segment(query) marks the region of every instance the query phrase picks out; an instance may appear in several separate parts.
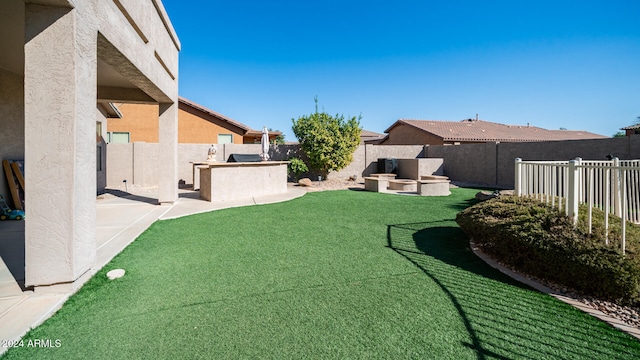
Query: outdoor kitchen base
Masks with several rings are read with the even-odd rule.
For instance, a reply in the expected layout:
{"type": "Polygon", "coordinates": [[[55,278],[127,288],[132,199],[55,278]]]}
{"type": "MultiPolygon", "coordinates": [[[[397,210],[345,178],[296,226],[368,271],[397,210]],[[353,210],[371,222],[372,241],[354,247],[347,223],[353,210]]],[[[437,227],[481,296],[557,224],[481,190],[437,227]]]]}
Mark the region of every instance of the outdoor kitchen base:
{"type": "Polygon", "coordinates": [[[283,193],[287,191],[287,161],[264,161],[262,162],[231,162],[211,164],[200,169],[200,198],[209,201],[227,201],[283,193]]]}

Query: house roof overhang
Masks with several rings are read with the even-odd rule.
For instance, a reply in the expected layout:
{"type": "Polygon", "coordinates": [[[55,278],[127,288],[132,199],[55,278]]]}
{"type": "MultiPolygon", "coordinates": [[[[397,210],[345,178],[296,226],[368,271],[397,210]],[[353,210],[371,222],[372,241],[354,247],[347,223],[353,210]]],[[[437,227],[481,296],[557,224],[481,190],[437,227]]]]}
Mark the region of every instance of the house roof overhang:
{"type": "Polygon", "coordinates": [[[179,97],[179,105],[187,107],[198,112],[203,113],[207,115],[227,123],[239,129],[243,136],[248,132],[252,130],[251,128],[224,115],[207,108],[203,106],[186,99],[182,97],[179,97]]]}

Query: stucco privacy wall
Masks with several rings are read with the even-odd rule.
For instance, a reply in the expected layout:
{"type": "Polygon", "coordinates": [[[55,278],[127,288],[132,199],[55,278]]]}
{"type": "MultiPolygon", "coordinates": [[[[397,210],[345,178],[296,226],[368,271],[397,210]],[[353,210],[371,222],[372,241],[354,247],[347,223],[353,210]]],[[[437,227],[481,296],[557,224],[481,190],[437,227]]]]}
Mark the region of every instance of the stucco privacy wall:
{"type": "Polygon", "coordinates": [[[427,157],[432,158],[444,158],[443,173],[452,180],[480,184],[494,184],[496,179],[496,142],[489,143],[439,146],[433,145],[426,148],[427,157]]]}
{"type": "MultiPolygon", "coordinates": [[[[0,160],[5,159],[24,159],[24,92],[22,76],[0,68],[0,160]]],[[[2,171],[0,182],[0,193],[6,199],[11,199],[6,179],[2,171]]]]}
{"type": "Polygon", "coordinates": [[[423,175],[443,175],[443,160],[438,158],[419,158],[411,159],[401,158],[397,160],[397,174],[398,178],[413,179],[420,180],[423,175]]]}
{"type": "Polygon", "coordinates": [[[578,157],[591,160],[606,160],[606,156],[610,154],[622,159],[640,159],[640,136],[630,136],[622,138],[523,143],[501,143],[469,144],[445,146],[428,146],[426,152],[428,157],[444,158],[444,174],[455,181],[473,183],[508,188],[512,188],[514,184],[514,161],[518,156],[524,160],[570,160],[578,157]]]}
{"type": "MultiPolygon", "coordinates": [[[[129,184],[148,186],[157,186],[157,178],[154,174],[157,168],[158,155],[157,148],[158,144],[150,143],[130,143],[126,144],[110,143],[107,147],[107,187],[122,186],[124,179],[129,184]]],[[[361,177],[377,172],[377,158],[400,158],[413,159],[424,155],[424,146],[416,145],[395,146],[391,145],[360,145],[354,153],[353,162],[341,171],[330,173],[329,178],[347,178],[353,175],[361,177]]],[[[208,150],[210,145],[202,144],[178,144],[178,178],[181,183],[193,184],[192,162],[206,160],[208,150]]],[[[219,144],[216,156],[217,161],[225,161],[232,154],[258,154],[262,151],[260,144],[219,144]]],[[[284,161],[294,157],[305,159],[305,156],[298,145],[272,145],[270,151],[271,159],[275,161],[284,161]]],[[[304,174],[310,176],[317,176],[317,174],[304,174]]]]}
{"type": "Polygon", "coordinates": [[[96,101],[159,103],[159,144],[157,150],[163,160],[161,167],[156,160],[160,201],[169,202],[177,200],[177,80],[179,43],[159,0],[100,0],[66,1],[36,0],[25,3],[25,12],[13,16],[24,16],[25,37],[24,48],[24,93],[26,193],[25,256],[26,261],[25,282],[27,286],[33,285],[44,291],[42,286],[63,284],[75,290],[89,276],[96,257],[95,227],[96,160],[96,101]]]}

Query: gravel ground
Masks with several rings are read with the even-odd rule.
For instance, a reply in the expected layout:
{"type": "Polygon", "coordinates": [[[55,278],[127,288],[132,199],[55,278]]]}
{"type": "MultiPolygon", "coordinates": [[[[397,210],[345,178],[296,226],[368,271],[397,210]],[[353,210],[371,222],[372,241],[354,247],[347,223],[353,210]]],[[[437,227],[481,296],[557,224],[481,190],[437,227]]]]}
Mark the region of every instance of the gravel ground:
{"type": "MultiPolygon", "coordinates": [[[[632,327],[640,329],[640,313],[638,309],[626,306],[622,306],[612,302],[603,300],[590,296],[586,296],[575,290],[538,278],[521,274],[529,279],[544,285],[552,289],[561,295],[571,298],[591,307],[619,320],[632,327]]],[[[515,272],[512,268],[511,270],[515,272]]]]}
{"type": "Polygon", "coordinates": [[[329,180],[317,181],[313,181],[311,186],[302,186],[295,183],[288,183],[288,186],[303,189],[309,192],[320,191],[332,190],[355,189],[364,189],[364,183],[362,179],[356,180],[356,181],[348,179],[327,179],[329,180]]]}

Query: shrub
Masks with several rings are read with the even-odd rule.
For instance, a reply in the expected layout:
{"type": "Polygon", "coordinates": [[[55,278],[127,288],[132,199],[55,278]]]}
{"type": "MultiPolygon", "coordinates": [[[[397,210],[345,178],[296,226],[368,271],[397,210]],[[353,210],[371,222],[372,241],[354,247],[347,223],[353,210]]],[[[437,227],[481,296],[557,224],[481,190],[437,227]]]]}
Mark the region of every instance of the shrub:
{"type": "Polygon", "coordinates": [[[303,173],[308,172],[308,168],[304,161],[298,158],[291,158],[293,159],[289,159],[290,163],[288,167],[288,171],[290,174],[293,173],[295,178],[293,179],[297,181],[299,176],[303,173]]]}
{"type": "Polygon", "coordinates": [[[609,245],[606,245],[604,235],[604,212],[594,209],[593,233],[589,235],[586,223],[586,209],[582,209],[578,225],[574,226],[569,218],[559,211],[536,200],[526,198],[502,196],[470,207],[458,214],[456,220],[460,226],[486,253],[490,254],[500,261],[522,272],[555,282],[584,293],[625,305],[640,306],[640,270],[639,251],[640,227],[629,224],[627,230],[627,252],[624,256],[620,249],[620,218],[611,217],[610,226],[609,245]]]}
{"type": "Polygon", "coordinates": [[[316,97],[316,112],[306,116],[301,116],[297,120],[292,119],[293,124],[292,129],[299,142],[302,149],[308,157],[310,166],[314,169],[319,170],[325,178],[330,171],[337,171],[342,169],[352,162],[354,153],[360,142],[361,127],[359,122],[360,118],[353,117],[345,120],[344,116],[340,115],[332,116],[324,112],[318,112],[317,101],[316,97]]]}

